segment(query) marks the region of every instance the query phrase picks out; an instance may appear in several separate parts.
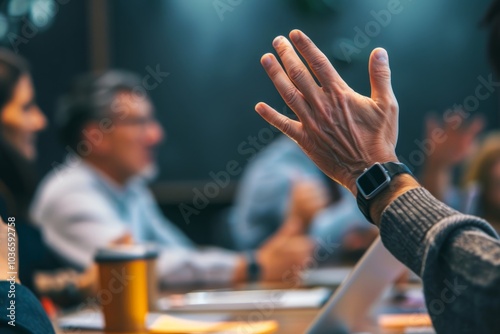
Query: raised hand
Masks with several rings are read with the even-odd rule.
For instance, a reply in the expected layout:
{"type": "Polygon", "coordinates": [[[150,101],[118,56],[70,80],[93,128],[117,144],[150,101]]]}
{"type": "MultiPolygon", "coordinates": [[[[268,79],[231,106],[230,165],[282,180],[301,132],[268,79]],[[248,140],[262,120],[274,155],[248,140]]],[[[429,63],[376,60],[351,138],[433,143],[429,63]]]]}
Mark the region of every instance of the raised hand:
{"type": "Polygon", "coordinates": [[[397,161],[395,151],[398,129],[398,105],[392,90],[387,52],[383,49],[375,49],[370,56],[369,69],[372,92],[370,97],[362,96],[350,88],[339,75],[327,58],[303,32],[294,29],[290,34],[293,44],[306,61],[308,67],[302,62],[291,44],[285,37],[279,36],[272,43],[283,64],[281,65],[273,54],[265,54],[261,59],[262,64],[283,99],[298,117],[298,121],[290,119],[263,102],[258,103],[255,109],[264,119],[297,142],[304,151],[326,174],[346,187],[356,196],[355,180],[365,169],[376,162],[397,161]]]}

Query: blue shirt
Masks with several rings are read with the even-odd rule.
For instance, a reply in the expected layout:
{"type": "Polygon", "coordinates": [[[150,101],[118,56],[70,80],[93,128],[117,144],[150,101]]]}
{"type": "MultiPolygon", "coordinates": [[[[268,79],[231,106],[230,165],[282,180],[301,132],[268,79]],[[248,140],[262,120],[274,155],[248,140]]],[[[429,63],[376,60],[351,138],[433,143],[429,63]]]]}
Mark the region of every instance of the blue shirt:
{"type": "MultiPolygon", "coordinates": [[[[237,248],[242,249],[255,248],[263,241],[275,232],[284,221],[288,209],[291,187],[294,181],[307,179],[316,181],[328,187],[326,177],[292,140],[285,136],[281,136],[259,153],[248,165],[242,178],[235,201],[235,205],[230,215],[230,223],[232,232],[237,248]]],[[[339,243],[346,232],[354,227],[374,228],[366,220],[358,209],[355,198],[344,187],[338,186],[342,199],[316,214],[311,224],[310,233],[312,237],[328,237],[332,242],[339,243]]]]}
{"type": "Polygon", "coordinates": [[[63,166],[56,169],[45,178],[38,189],[31,211],[32,218],[39,225],[48,244],[63,257],[80,267],[85,268],[92,264],[95,251],[106,246],[127,233],[131,233],[136,243],[157,243],[162,249],[158,261],[158,268],[160,280],[167,284],[190,283],[226,283],[232,279],[237,261],[238,255],[221,249],[212,249],[198,250],[193,243],[173,224],[164,217],[142,178],[137,178],[120,187],[91,165],[76,157],[70,155],[63,166]]]}

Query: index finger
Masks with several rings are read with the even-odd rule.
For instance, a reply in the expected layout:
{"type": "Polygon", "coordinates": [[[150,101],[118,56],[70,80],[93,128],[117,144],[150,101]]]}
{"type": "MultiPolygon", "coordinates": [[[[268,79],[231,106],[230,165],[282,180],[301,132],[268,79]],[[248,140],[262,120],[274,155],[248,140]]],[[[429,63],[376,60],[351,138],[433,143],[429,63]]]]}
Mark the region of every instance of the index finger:
{"type": "Polygon", "coordinates": [[[346,84],[340,76],[324,53],[319,50],[309,37],[299,30],[294,30],[290,32],[290,38],[299,52],[304,58],[319,81],[322,87],[326,87],[334,82],[340,85],[344,85],[346,84]]]}

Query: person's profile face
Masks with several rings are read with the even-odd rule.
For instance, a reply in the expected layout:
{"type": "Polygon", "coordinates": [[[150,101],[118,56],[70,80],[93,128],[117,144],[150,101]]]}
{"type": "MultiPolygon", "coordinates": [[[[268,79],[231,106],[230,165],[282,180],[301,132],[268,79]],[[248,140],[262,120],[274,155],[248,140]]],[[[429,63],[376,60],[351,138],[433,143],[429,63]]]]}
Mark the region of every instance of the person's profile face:
{"type": "Polygon", "coordinates": [[[116,168],[120,168],[119,174],[133,176],[142,172],[155,163],[154,148],[159,144],[163,137],[163,131],[160,125],[155,118],[152,103],[146,98],[137,96],[131,93],[124,92],[117,95],[111,109],[111,117],[112,125],[110,131],[105,134],[109,149],[109,158],[113,161],[116,168]]]}
{"type": "Polygon", "coordinates": [[[18,81],[14,89],[10,100],[1,111],[0,116],[1,133],[4,139],[26,158],[32,161],[36,156],[36,134],[45,128],[47,124],[46,118],[35,102],[35,95],[33,85],[29,75],[22,75],[18,81]]]}

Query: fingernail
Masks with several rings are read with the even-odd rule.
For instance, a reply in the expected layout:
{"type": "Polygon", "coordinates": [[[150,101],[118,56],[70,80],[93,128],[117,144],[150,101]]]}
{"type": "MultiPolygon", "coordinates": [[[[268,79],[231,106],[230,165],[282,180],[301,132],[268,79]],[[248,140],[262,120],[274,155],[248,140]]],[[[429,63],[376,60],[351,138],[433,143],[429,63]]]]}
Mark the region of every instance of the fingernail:
{"type": "Polygon", "coordinates": [[[379,61],[383,62],[387,62],[388,60],[388,55],[385,49],[378,49],[375,55],[376,59],[379,61]]]}
{"type": "Polygon", "coordinates": [[[299,30],[294,30],[290,33],[290,37],[293,42],[296,43],[298,42],[300,38],[300,34],[299,30]]]}
{"type": "Polygon", "coordinates": [[[270,54],[266,54],[261,58],[261,62],[263,66],[268,67],[270,66],[272,62],[271,56],[270,54]]]}
{"type": "Polygon", "coordinates": [[[284,38],[283,36],[277,36],[273,41],[272,45],[276,48],[277,47],[280,45],[284,38]]]}
{"type": "Polygon", "coordinates": [[[262,102],[260,102],[256,104],[254,109],[256,109],[254,110],[260,114],[263,111],[264,107],[262,102]]]}

